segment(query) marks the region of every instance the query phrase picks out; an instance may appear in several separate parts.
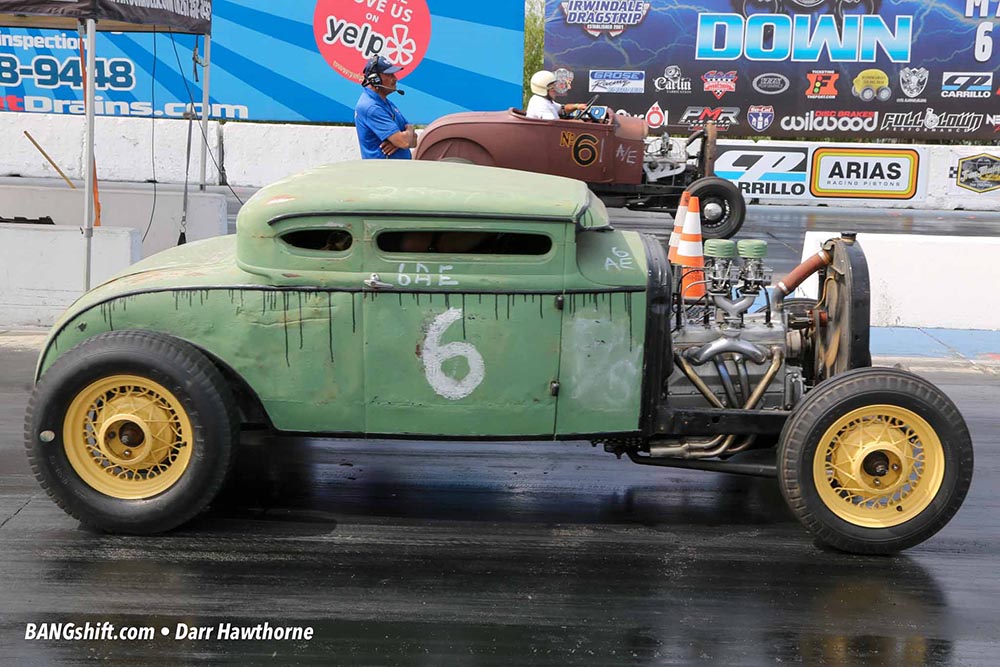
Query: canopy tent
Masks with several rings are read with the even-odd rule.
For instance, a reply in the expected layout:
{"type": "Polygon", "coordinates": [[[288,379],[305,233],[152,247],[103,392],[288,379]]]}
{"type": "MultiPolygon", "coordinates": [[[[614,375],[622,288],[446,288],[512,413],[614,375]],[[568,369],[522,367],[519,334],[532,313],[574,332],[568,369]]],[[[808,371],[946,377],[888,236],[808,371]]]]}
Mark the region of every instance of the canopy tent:
{"type": "MultiPolygon", "coordinates": [[[[212,0],[0,0],[0,26],[28,28],[75,29],[82,23],[85,27],[86,37],[85,96],[86,118],[86,181],[83,231],[86,242],[85,277],[85,290],[90,290],[91,258],[95,201],[93,195],[95,178],[94,141],[95,52],[96,31],[173,32],[205,35],[205,76],[201,119],[203,132],[206,137],[209,112],[209,70],[212,0]]],[[[203,142],[201,172],[202,186],[205,182],[206,148],[203,142]]]]}

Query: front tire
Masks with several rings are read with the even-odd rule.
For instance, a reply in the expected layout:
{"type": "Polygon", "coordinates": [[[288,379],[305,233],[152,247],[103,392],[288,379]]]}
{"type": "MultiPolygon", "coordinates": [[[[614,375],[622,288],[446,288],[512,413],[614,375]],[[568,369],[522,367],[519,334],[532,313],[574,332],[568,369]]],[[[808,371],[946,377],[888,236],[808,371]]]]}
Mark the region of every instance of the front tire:
{"type": "Polygon", "coordinates": [[[690,195],[699,197],[701,212],[701,229],[703,238],[729,238],[735,235],[743,225],[746,214],[746,204],[742,194],[738,187],[730,181],[716,177],[706,177],[694,181],[688,188],[690,195]]]}
{"type": "Polygon", "coordinates": [[[843,373],[821,384],[806,396],[786,423],[778,445],[779,487],[793,513],[820,541],[839,550],[862,554],[890,554],[914,546],[938,532],[960,508],[972,480],[973,450],[966,423],[952,401],[934,385],[911,373],[888,368],[861,368],[843,373]]]}
{"type": "Polygon", "coordinates": [[[58,359],[35,386],[28,407],[25,424],[25,444],[32,469],[44,489],[62,509],[81,522],[107,532],[149,534],[167,531],[189,520],[208,505],[221,488],[234,461],[238,421],[234,399],[220,372],[200,351],[184,341],[149,331],[107,332],[84,341],[58,359]]]}

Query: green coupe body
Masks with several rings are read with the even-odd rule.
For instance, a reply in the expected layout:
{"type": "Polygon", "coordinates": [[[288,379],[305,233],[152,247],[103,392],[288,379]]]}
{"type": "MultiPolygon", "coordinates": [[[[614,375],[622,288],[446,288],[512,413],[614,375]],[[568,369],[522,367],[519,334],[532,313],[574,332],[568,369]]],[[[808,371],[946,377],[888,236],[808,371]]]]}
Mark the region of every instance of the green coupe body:
{"type": "Polygon", "coordinates": [[[580,182],[495,169],[476,169],[452,163],[346,163],[322,168],[276,183],[258,192],[239,213],[236,235],[183,245],[144,260],[81,298],[56,325],[39,363],[39,376],[63,353],[91,336],[118,329],[152,330],[183,339],[206,353],[255,399],[271,425],[280,431],[413,436],[544,437],[639,431],[646,320],[647,257],[639,234],[610,230],[603,205],[580,182]],[[476,247],[404,249],[397,241],[405,235],[442,240],[479,241],[476,247]],[[384,286],[370,286],[373,273],[384,286]]]}

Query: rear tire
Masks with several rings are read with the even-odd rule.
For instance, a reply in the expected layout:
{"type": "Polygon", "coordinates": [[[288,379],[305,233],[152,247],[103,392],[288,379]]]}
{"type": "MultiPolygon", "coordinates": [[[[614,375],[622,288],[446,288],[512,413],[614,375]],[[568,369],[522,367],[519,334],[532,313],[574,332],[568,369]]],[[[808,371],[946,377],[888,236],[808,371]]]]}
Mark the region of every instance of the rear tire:
{"type": "Polygon", "coordinates": [[[25,443],[31,467],[42,487],[64,511],[80,521],[104,531],[138,534],[162,533],[186,522],[205,508],[221,489],[233,464],[239,424],[234,399],[220,372],[200,351],[184,341],[149,331],[122,331],[101,334],[86,340],[60,357],[36,384],[28,405],[25,423],[25,443]]]}
{"type": "Polygon", "coordinates": [[[843,373],[819,385],[803,399],[783,428],[778,449],[779,486],[792,512],[821,542],[840,550],[861,554],[891,554],[921,543],[942,529],[962,505],[973,474],[973,449],[966,424],[953,402],[935,386],[920,377],[904,371],[885,368],[861,368],[843,373]]]}
{"type": "Polygon", "coordinates": [[[746,205],[743,195],[737,186],[728,180],[716,177],[705,177],[695,181],[687,188],[691,196],[699,196],[701,212],[701,229],[703,238],[729,238],[735,235],[743,225],[746,214],[746,205]],[[720,211],[716,216],[716,210],[720,211]]]}

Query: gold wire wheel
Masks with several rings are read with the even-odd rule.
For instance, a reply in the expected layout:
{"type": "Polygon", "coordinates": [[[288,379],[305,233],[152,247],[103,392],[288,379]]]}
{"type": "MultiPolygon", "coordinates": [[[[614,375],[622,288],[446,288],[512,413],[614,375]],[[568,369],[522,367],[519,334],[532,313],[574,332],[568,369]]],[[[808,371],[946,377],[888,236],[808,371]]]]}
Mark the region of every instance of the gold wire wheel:
{"type": "Polygon", "coordinates": [[[94,382],[78,393],[67,410],[63,431],[63,442],[66,455],[73,468],[86,484],[105,495],[121,499],[139,499],[152,497],[168,489],[178,481],[189,465],[192,453],[192,426],[187,413],[178,399],[163,386],[147,378],[131,375],[115,375],[94,382]]]}
{"type": "Polygon", "coordinates": [[[813,478],[821,500],[838,517],[855,525],[871,528],[887,528],[901,524],[917,516],[929,506],[940,489],[944,476],[945,464],[943,448],[937,433],[926,420],[910,410],[895,405],[871,405],[848,412],[828,428],[821,438],[814,457],[813,478]]]}

